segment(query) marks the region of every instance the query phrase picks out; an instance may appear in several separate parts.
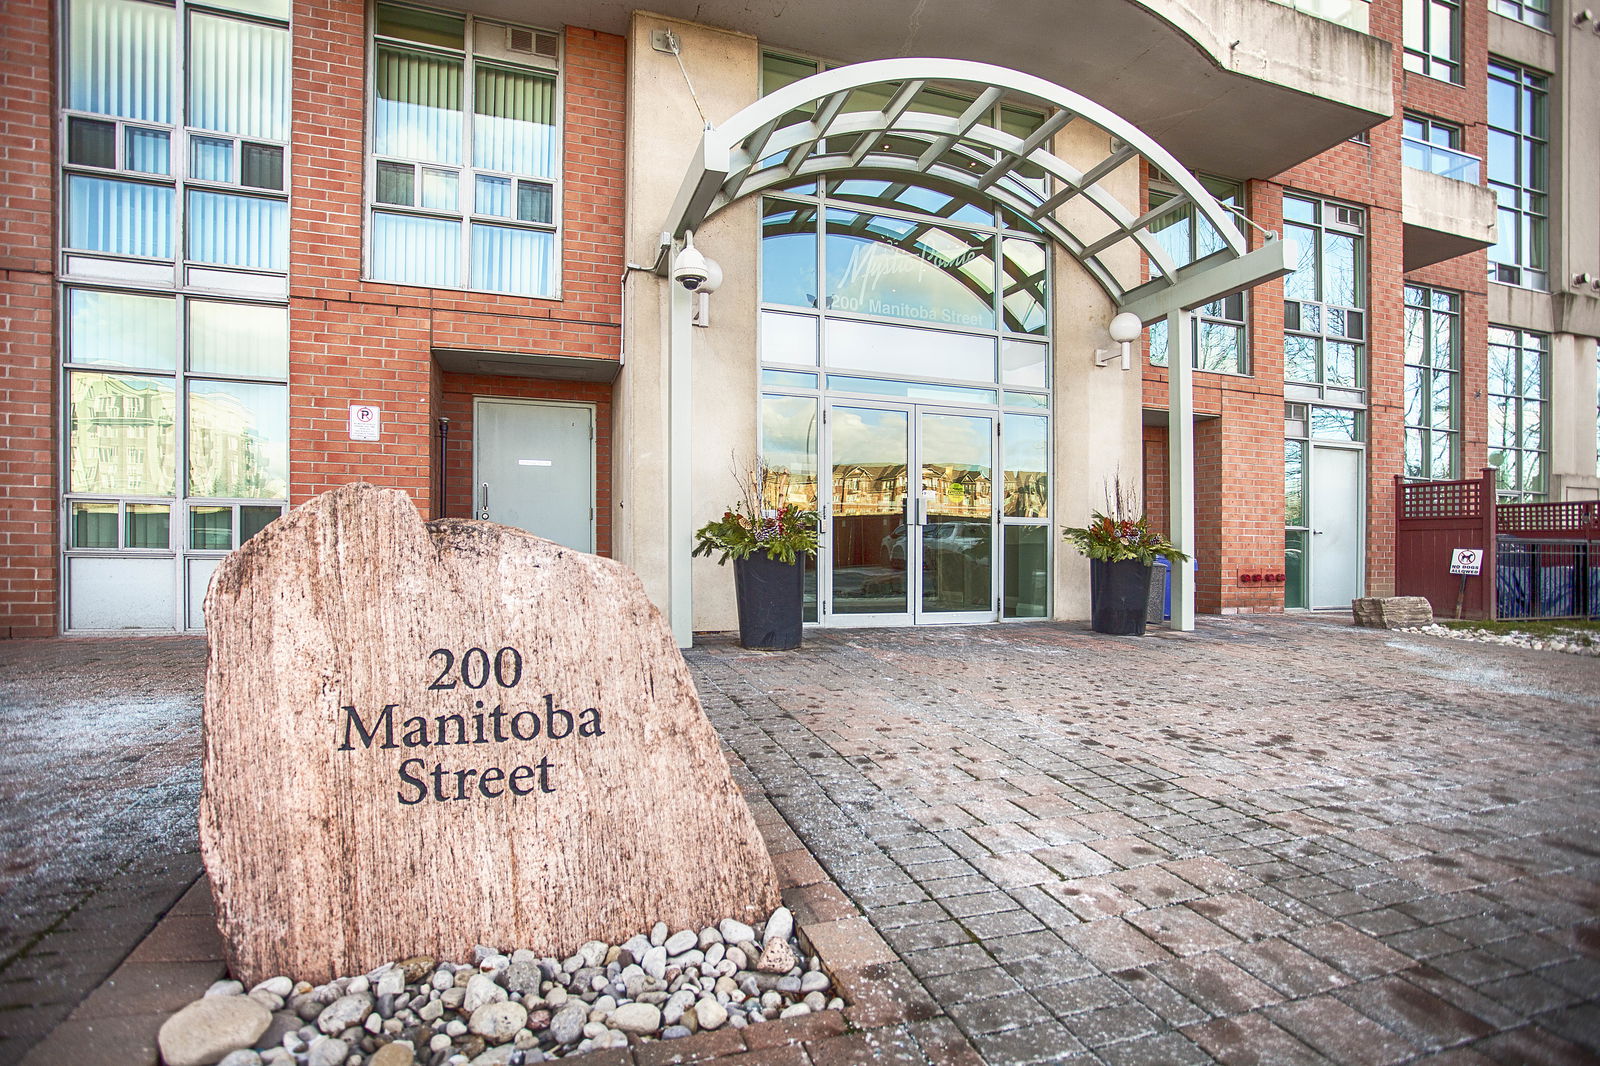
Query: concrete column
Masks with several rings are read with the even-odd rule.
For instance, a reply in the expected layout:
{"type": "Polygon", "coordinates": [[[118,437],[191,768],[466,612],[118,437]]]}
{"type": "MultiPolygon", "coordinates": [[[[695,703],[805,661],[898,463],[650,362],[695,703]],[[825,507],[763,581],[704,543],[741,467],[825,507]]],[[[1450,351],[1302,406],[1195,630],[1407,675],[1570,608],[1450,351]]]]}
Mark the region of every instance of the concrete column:
{"type": "MultiPolygon", "coordinates": [[[[1167,315],[1169,386],[1169,518],[1171,540],[1184,552],[1193,557],[1197,550],[1195,518],[1193,385],[1194,346],[1189,311],[1175,310],[1167,315]]],[[[1191,632],[1195,627],[1195,584],[1193,562],[1174,564],[1171,574],[1172,585],[1170,629],[1191,632]]]]}

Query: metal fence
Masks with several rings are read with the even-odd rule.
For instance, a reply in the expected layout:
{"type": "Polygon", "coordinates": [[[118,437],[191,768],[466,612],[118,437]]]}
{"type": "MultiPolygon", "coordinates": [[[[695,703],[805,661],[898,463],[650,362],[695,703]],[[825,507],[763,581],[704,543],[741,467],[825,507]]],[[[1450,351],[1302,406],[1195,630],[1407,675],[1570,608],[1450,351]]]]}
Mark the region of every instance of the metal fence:
{"type": "Polygon", "coordinates": [[[1600,551],[1594,542],[1582,540],[1525,539],[1501,536],[1498,540],[1496,576],[1498,617],[1503,620],[1600,618],[1600,551]]]}

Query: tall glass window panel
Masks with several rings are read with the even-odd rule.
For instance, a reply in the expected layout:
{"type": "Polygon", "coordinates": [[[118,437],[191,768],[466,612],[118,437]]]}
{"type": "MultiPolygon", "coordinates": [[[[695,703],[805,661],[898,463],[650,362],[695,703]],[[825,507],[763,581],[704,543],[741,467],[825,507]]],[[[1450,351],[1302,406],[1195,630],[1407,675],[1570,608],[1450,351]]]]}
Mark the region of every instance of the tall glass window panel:
{"type": "Polygon", "coordinates": [[[1003,338],[1000,344],[1002,368],[1001,382],[1014,388],[1047,388],[1049,381],[1049,346],[1041,343],[1003,338]]]}
{"type": "Polygon", "coordinates": [[[1489,445],[1488,462],[1497,469],[1497,490],[1501,502],[1541,502],[1547,497],[1548,449],[1545,427],[1549,400],[1546,373],[1549,356],[1549,335],[1502,327],[1489,328],[1489,445]]]}
{"type": "Polygon", "coordinates": [[[175,370],[177,361],[176,301],[170,297],[70,288],[67,292],[68,329],[66,358],[69,363],[114,365],[155,370],[175,370]]]}
{"type": "Polygon", "coordinates": [[[1285,280],[1284,325],[1285,380],[1354,390],[1365,387],[1365,269],[1364,209],[1296,196],[1284,196],[1285,239],[1292,243],[1291,256],[1297,267],[1285,280]]]}
{"type": "Polygon", "coordinates": [[[472,288],[528,296],[554,296],[554,235],[550,232],[474,223],[472,227],[472,288]]]}
{"type": "MultiPolygon", "coordinates": [[[[1201,370],[1240,374],[1248,373],[1248,356],[1245,339],[1244,296],[1234,295],[1199,307],[1191,313],[1194,368],[1201,370]]],[[[1177,266],[1185,266],[1224,247],[1225,241],[1215,227],[1191,205],[1184,205],[1157,220],[1149,228],[1177,266]]],[[[1151,323],[1147,332],[1148,359],[1154,365],[1166,366],[1170,357],[1166,322],[1151,323]]],[[[1243,189],[1239,184],[1209,177],[1200,179],[1223,207],[1238,209],[1243,201],[1243,189]]],[[[1149,195],[1152,209],[1174,198],[1174,193],[1155,190],[1149,195]]]]}
{"type": "Polygon", "coordinates": [[[281,499],[286,497],[288,473],[288,422],[286,386],[202,380],[190,380],[188,387],[188,416],[189,494],[196,497],[281,499]]]}
{"type": "Polygon", "coordinates": [[[130,0],[72,0],[68,10],[68,45],[67,104],[71,109],[150,122],[169,123],[174,122],[174,43],[176,39],[176,12],[170,7],[130,0]]]}
{"type": "Polygon", "coordinates": [[[1460,477],[1459,437],[1460,433],[1459,410],[1460,330],[1458,294],[1419,286],[1405,287],[1405,473],[1408,478],[1449,480],[1460,477]]]}
{"type": "Polygon", "coordinates": [[[67,192],[67,245],[73,249],[147,258],[172,259],[174,252],[174,212],[175,192],[171,187],[75,174],[69,176],[67,192]]]}
{"type": "Polygon", "coordinates": [[[254,377],[288,377],[288,309],[282,306],[191,300],[187,305],[189,320],[189,369],[199,373],[254,377]]]}
{"type": "Polygon", "coordinates": [[[289,139],[289,37],[287,28],[193,12],[190,16],[188,124],[192,127],[278,141],[289,139]]]}
{"type": "Polygon", "coordinates": [[[374,125],[374,150],[380,155],[459,165],[462,161],[463,60],[385,47],[378,49],[374,125]]]}
{"type": "Polygon", "coordinates": [[[188,196],[188,259],[196,262],[249,269],[284,272],[288,264],[288,203],[282,200],[190,189],[188,196]]]}
{"type": "Polygon", "coordinates": [[[818,210],[815,204],[769,198],[763,206],[762,273],[762,300],[768,303],[813,308],[819,307],[818,248],[817,226],[818,210]]]}
{"type": "Polygon", "coordinates": [[[1496,60],[1489,61],[1487,178],[1497,197],[1497,242],[1489,251],[1491,280],[1541,290],[1548,289],[1548,157],[1547,76],[1496,60]]]}
{"type": "Polygon", "coordinates": [[[555,124],[554,113],[555,79],[547,75],[516,71],[479,64],[474,73],[473,153],[475,166],[490,170],[552,178],[556,177],[555,124]]]}
{"type": "Polygon", "coordinates": [[[1003,428],[1004,484],[1003,515],[1008,518],[1045,518],[1048,513],[1049,492],[1048,479],[1048,419],[1042,416],[1005,414],[1003,428]]]}
{"type": "Polygon", "coordinates": [[[1008,525],[1003,526],[1003,617],[1008,618],[1042,618],[1048,616],[1049,582],[1049,555],[1051,543],[1051,528],[1046,525],[1008,525]]]}
{"type": "Polygon", "coordinates": [[[1004,330],[1012,332],[1044,335],[1048,330],[1047,268],[1048,256],[1046,246],[1034,241],[1008,237],[1001,240],[1002,293],[1001,307],[1004,330]]]}
{"type": "Polygon", "coordinates": [[[462,223],[458,220],[419,217],[374,211],[372,216],[371,269],[372,276],[396,283],[426,286],[460,287],[460,255],[459,244],[462,223]]]}
{"type": "Polygon", "coordinates": [[[177,413],[173,378],[82,372],[69,374],[69,492],[82,493],[172,496],[175,488],[177,413]]]}
{"type": "Polygon", "coordinates": [[[1457,83],[1461,82],[1461,8],[1458,0],[1404,0],[1404,68],[1439,80],[1457,83]]]}
{"type": "Polygon", "coordinates": [[[966,328],[995,329],[994,297],[995,269],[992,235],[892,217],[830,208],[827,212],[825,259],[827,264],[826,295],[830,310],[931,322],[966,328]]]}
{"type": "MultiPolygon", "coordinates": [[[[818,403],[817,398],[767,394],[761,398],[761,452],[763,472],[763,507],[775,509],[790,505],[815,513],[818,508],[818,403]]],[[[816,560],[807,557],[803,582],[803,621],[817,622],[816,560]]]]}

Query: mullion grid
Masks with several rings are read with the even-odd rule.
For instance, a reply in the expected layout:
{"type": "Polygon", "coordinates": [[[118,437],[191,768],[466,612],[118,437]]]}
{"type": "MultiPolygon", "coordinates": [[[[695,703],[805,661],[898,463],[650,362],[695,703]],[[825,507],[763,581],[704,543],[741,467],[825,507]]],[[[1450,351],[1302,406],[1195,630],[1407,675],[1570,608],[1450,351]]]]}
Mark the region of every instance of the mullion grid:
{"type": "Polygon", "coordinates": [[[1460,307],[1458,294],[1419,286],[1406,286],[1405,328],[1406,342],[1405,384],[1406,402],[1405,443],[1405,476],[1415,480],[1449,480],[1460,476],[1460,307]],[[1446,394],[1440,406],[1441,385],[1446,394]],[[1444,425],[1439,424],[1442,410],[1444,425]]]}
{"type": "Polygon", "coordinates": [[[1548,498],[1548,474],[1549,336],[1531,331],[1497,326],[1489,330],[1489,376],[1488,387],[1490,464],[1497,466],[1497,489],[1500,502],[1541,502],[1548,498]]]}

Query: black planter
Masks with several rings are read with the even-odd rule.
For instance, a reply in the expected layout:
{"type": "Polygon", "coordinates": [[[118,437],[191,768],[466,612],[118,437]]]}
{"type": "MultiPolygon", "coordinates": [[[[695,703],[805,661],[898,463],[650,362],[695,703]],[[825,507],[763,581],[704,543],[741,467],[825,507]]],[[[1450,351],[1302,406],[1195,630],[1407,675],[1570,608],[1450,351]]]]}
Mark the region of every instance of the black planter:
{"type": "Polygon", "coordinates": [[[1091,603],[1092,629],[1096,632],[1115,635],[1144,635],[1145,631],[1152,567],[1132,560],[1109,562],[1091,559],[1091,603]]]}
{"type": "Polygon", "coordinates": [[[803,587],[804,570],[801,556],[792,563],[778,562],[759,551],[746,558],[733,560],[741,646],[757,650],[790,650],[802,643],[803,587]]]}

